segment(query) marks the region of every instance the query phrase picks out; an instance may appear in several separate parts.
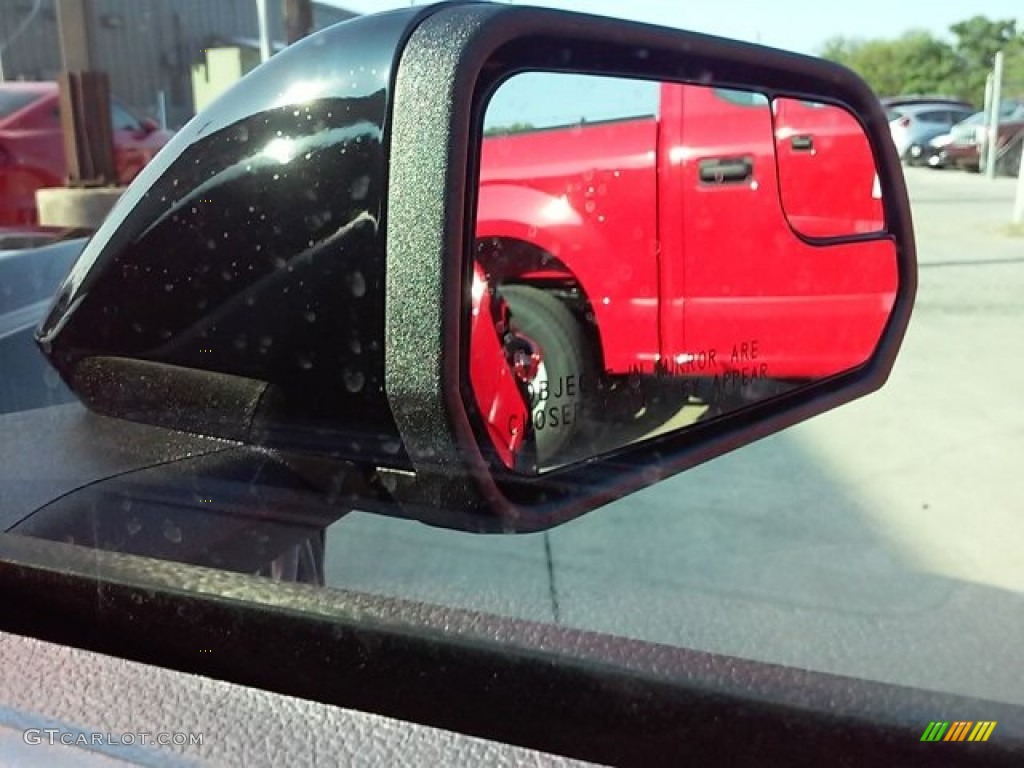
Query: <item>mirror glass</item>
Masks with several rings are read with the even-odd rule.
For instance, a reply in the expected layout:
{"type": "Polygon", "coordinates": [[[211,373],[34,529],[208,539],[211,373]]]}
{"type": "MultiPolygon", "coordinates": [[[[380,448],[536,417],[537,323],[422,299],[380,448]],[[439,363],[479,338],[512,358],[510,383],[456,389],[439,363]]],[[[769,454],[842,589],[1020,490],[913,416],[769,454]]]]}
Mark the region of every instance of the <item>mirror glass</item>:
{"type": "MultiPolygon", "coordinates": [[[[898,282],[895,248],[886,238],[814,244],[797,235],[791,222],[827,220],[835,232],[859,233],[865,205],[833,194],[821,167],[791,156],[783,174],[775,137],[783,135],[778,115],[764,94],[703,86],[554,73],[524,73],[503,82],[486,105],[481,141],[471,289],[466,290],[470,328],[467,401],[495,461],[520,474],[538,474],[697,424],[862,364],[873,352],[890,313],[898,282]],[[804,207],[783,210],[780,177],[804,207]]],[[[848,143],[856,152],[869,146],[858,123],[846,114],[847,121],[830,118],[829,150],[839,147],[839,126],[853,133],[848,143]]]]}
{"type": "Polygon", "coordinates": [[[836,106],[790,98],[777,98],[773,102],[779,187],[783,208],[790,224],[797,232],[809,237],[835,237],[853,234],[878,232],[884,229],[881,189],[870,144],[857,119],[850,113],[836,106]]]}

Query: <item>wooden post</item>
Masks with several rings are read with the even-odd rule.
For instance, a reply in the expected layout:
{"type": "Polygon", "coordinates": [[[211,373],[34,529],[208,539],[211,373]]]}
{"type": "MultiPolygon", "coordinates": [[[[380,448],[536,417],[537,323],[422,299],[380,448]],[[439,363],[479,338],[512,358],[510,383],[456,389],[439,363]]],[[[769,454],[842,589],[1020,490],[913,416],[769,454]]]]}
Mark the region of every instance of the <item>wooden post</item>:
{"type": "Polygon", "coordinates": [[[67,185],[71,187],[99,186],[117,183],[113,146],[113,135],[110,110],[109,80],[105,73],[91,72],[63,72],[59,79],[60,103],[60,113],[68,174],[67,185]]]}
{"type": "Polygon", "coordinates": [[[313,9],[312,0],[282,0],[282,4],[286,35],[286,40],[289,45],[309,35],[313,30],[313,9]]]}
{"type": "Polygon", "coordinates": [[[57,0],[58,27],[64,73],[59,77],[60,111],[68,173],[67,184],[73,187],[97,186],[117,183],[111,120],[109,79],[106,74],[93,71],[91,42],[89,38],[90,23],[94,18],[93,0],[57,0]]]}
{"type": "Polygon", "coordinates": [[[90,20],[94,19],[92,0],[57,0],[58,28],[63,70],[79,72],[92,70],[92,54],[89,36],[90,20]]]}

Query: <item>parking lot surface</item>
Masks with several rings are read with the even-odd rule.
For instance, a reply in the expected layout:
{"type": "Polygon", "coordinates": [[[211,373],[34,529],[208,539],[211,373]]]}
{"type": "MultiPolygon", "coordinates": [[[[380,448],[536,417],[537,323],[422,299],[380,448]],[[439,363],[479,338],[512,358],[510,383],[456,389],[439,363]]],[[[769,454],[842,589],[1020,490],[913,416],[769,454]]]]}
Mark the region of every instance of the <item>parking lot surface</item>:
{"type": "Polygon", "coordinates": [[[1018,639],[1024,635],[1024,470],[1024,411],[1018,402],[1024,389],[1024,238],[1007,235],[1015,182],[956,172],[907,169],[920,261],[919,295],[908,336],[889,382],[880,392],[638,493],[543,535],[480,537],[434,529],[416,523],[353,512],[329,530],[327,572],[329,585],[552,623],[800,667],[1024,704],[1018,639]]]}

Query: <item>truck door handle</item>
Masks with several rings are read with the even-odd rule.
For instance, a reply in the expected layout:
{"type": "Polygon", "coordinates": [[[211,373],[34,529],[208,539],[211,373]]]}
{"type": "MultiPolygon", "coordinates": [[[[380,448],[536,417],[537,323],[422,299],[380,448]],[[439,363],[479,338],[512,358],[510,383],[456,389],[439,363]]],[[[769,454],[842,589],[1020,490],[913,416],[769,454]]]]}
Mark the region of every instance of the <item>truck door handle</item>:
{"type": "Polygon", "coordinates": [[[791,148],[795,151],[806,152],[813,151],[814,145],[813,137],[809,135],[799,135],[791,137],[791,148]]]}
{"type": "Polygon", "coordinates": [[[703,159],[699,163],[699,178],[702,183],[713,184],[739,183],[751,180],[753,173],[753,159],[749,156],[742,156],[738,157],[720,157],[703,159]]]}

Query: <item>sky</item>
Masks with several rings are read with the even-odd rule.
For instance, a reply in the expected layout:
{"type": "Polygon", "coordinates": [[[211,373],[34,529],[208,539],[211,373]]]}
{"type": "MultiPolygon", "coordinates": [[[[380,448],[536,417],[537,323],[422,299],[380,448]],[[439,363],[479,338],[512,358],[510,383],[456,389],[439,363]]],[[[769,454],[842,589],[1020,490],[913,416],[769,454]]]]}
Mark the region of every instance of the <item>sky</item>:
{"type": "MultiPolygon", "coordinates": [[[[818,53],[823,42],[837,35],[852,37],[894,37],[911,28],[922,28],[944,36],[951,24],[974,15],[983,15],[993,19],[1016,18],[1019,24],[1024,23],[1024,0],[974,0],[956,3],[942,0],[707,0],[700,2],[693,0],[532,0],[528,3],[517,0],[518,4],[538,5],[629,19],[743,40],[814,55],[818,53]]],[[[411,5],[410,0],[320,0],[361,13],[372,13],[411,5]]]]}

